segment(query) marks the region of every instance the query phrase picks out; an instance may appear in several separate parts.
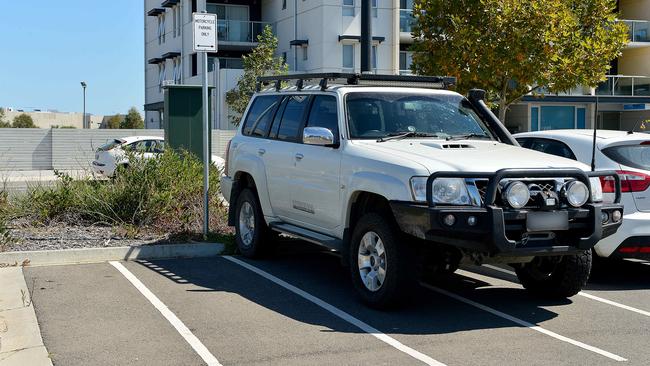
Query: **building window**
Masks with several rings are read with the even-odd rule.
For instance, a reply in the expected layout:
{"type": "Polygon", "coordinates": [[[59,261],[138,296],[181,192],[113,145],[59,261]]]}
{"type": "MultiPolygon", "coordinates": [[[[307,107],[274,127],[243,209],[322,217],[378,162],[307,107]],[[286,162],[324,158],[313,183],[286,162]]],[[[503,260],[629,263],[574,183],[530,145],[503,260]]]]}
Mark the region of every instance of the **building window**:
{"type": "Polygon", "coordinates": [[[172,6],[173,24],[173,37],[175,38],[177,34],[176,35],[177,25],[177,15],[176,17],[177,10],[175,5],[173,8],[172,6]]]}
{"type": "Polygon", "coordinates": [[[308,59],[308,48],[307,46],[303,46],[302,49],[302,57],[303,61],[307,61],[308,59]]]}
{"type": "Polygon", "coordinates": [[[174,59],[174,83],[177,84],[181,84],[182,82],[182,59],[183,58],[179,57],[174,59]]]}
{"type": "Polygon", "coordinates": [[[354,69],[354,45],[349,44],[346,44],[342,45],[342,66],[345,71],[353,71],[354,69]]]}
{"type": "Polygon", "coordinates": [[[166,77],[165,72],[165,63],[164,61],[158,64],[159,70],[159,91],[163,90],[162,89],[163,83],[166,77]]]}
{"type": "Polygon", "coordinates": [[[191,75],[194,76],[198,75],[198,58],[196,53],[195,53],[191,55],[191,75]]]}
{"type": "Polygon", "coordinates": [[[282,52],[282,56],[283,64],[286,64],[287,62],[287,52],[282,52]]]}
{"type": "Polygon", "coordinates": [[[355,14],[355,0],[343,0],[342,12],[343,16],[354,16],[355,14]]]}
{"type": "Polygon", "coordinates": [[[287,2],[288,1],[284,0],[282,2],[282,8],[284,11],[287,7],[287,2]]]}
{"type": "Polygon", "coordinates": [[[399,54],[399,64],[400,74],[411,74],[412,54],[411,52],[403,51],[402,50],[399,54]]]}
{"type": "Polygon", "coordinates": [[[378,18],[378,0],[372,0],[372,16],[376,18],[377,16],[378,18]]]}
{"type": "Polygon", "coordinates": [[[163,13],[158,16],[158,40],[159,44],[164,43],[165,43],[165,14],[163,13]]]}
{"type": "Polygon", "coordinates": [[[378,68],[377,64],[378,60],[377,58],[378,54],[377,55],[378,47],[377,45],[373,45],[372,48],[372,56],[371,54],[372,60],[372,68],[375,73],[377,73],[377,68],[378,68]]]}

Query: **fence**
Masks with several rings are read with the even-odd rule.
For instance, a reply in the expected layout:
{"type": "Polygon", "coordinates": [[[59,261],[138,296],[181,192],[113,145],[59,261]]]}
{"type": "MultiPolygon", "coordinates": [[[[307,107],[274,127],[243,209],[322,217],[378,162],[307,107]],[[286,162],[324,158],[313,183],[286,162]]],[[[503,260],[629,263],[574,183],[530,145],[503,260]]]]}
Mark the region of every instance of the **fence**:
{"type": "MultiPolygon", "coordinates": [[[[164,136],[163,130],[145,129],[124,130],[84,129],[19,129],[1,128],[0,133],[0,170],[19,170],[84,169],[89,168],[97,148],[110,140],[128,136],[164,136]]],[[[222,156],[224,155],[227,143],[234,135],[235,131],[221,130],[212,130],[212,154],[222,156]]]]}

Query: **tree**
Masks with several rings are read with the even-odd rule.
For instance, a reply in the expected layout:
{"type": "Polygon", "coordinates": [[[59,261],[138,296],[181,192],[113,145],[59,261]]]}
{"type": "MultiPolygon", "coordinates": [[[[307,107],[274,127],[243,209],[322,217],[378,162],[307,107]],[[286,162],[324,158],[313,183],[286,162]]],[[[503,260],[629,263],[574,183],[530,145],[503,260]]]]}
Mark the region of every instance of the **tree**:
{"type": "Polygon", "coordinates": [[[616,22],[615,0],[415,0],[414,9],[415,22],[413,32],[415,40],[412,70],[419,74],[457,76],[458,90],[461,94],[474,87],[486,89],[491,100],[499,106],[499,118],[504,122],[507,108],[527,94],[539,92],[544,87],[550,92],[566,91],[579,85],[594,87],[603,80],[612,60],[619,56],[627,41],[627,27],[622,23],[616,22]]]}
{"type": "Polygon", "coordinates": [[[282,58],[274,56],[277,48],[278,42],[272,31],[271,27],[267,25],[258,37],[258,45],[250,54],[243,56],[244,73],[238,80],[236,89],[231,90],[226,93],[226,102],[234,113],[229,117],[233,124],[238,125],[251,97],[255,91],[258,76],[285,74],[288,69],[286,64],[282,58]]]}
{"type": "Polygon", "coordinates": [[[10,128],[12,124],[7,121],[5,121],[5,112],[3,108],[0,108],[0,128],[10,128]]]}
{"type": "Polygon", "coordinates": [[[27,114],[23,113],[19,115],[15,117],[14,116],[12,127],[15,128],[37,128],[37,127],[34,123],[32,117],[27,114]]]}
{"type": "Polygon", "coordinates": [[[144,128],[144,122],[141,115],[135,107],[131,107],[128,112],[124,119],[120,124],[120,128],[125,129],[140,129],[144,128]]]}
{"type": "Polygon", "coordinates": [[[118,114],[109,118],[106,123],[105,128],[108,129],[119,129],[123,119],[123,115],[118,114]]]}

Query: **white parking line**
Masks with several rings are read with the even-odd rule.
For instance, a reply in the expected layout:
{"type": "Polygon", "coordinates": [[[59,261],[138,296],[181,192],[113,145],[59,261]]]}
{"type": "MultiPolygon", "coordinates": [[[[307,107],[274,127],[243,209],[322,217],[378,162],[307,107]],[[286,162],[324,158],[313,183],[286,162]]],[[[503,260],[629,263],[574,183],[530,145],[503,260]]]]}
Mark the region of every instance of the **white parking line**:
{"type": "Polygon", "coordinates": [[[558,334],[531,323],[512,316],[471,300],[456,294],[437,287],[426,284],[422,284],[424,287],[462,302],[480,309],[487,312],[533,330],[584,349],[601,355],[616,361],[627,361],[627,359],[617,355],[572,339],[558,334]]]}
{"type": "Polygon", "coordinates": [[[332,305],[270,274],[252,265],[233,257],[225,256],[222,257],[249,270],[296,294],[320,307],[345,321],[355,326],[385,343],[428,365],[444,366],[446,365],[401,343],[395,339],[381,332],[375,328],[332,305]]]}
{"type": "Polygon", "coordinates": [[[209,366],[222,366],[216,358],[176,315],[161,301],[136,277],[125,267],[121,263],[114,261],[108,262],[119,271],[128,281],[132,283],[137,290],[161,313],[178,332],[197,353],[209,366]]]}
{"type": "MultiPolygon", "coordinates": [[[[604,303],[610,305],[646,316],[650,317],[650,312],[636,308],[623,304],[616,302],[597,296],[582,291],[577,295],[587,298],[604,303]]],[[[490,265],[482,265],[488,268],[501,272],[516,276],[516,273],[496,266],[490,265]]]]}

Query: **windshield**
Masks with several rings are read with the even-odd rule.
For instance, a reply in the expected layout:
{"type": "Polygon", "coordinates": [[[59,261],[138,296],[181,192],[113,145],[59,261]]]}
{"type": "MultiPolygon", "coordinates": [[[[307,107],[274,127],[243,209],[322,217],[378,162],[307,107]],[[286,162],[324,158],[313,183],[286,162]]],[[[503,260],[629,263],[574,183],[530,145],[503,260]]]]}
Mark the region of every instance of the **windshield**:
{"type": "Polygon", "coordinates": [[[412,132],[408,137],[429,137],[448,138],[456,136],[465,136],[469,138],[488,138],[492,139],[492,135],[481,119],[472,109],[468,101],[460,95],[438,95],[415,93],[354,92],[347,95],[346,101],[347,113],[350,134],[352,139],[375,139],[412,132]]]}
{"type": "Polygon", "coordinates": [[[620,164],[639,169],[650,170],[650,145],[632,145],[616,146],[604,149],[603,152],[606,156],[620,164]]]}

